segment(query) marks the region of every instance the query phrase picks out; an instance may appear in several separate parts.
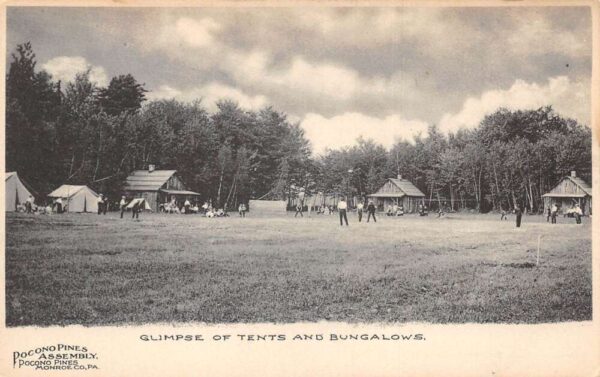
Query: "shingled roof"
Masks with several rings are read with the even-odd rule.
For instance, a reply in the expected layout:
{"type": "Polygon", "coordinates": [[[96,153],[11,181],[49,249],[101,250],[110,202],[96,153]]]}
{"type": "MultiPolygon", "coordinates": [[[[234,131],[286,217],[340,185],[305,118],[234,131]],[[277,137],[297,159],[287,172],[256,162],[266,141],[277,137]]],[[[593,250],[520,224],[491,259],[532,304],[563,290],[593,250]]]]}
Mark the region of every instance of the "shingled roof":
{"type": "Polygon", "coordinates": [[[125,186],[124,189],[130,191],[158,191],[176,172],[176,170],[155,170],[151,172],[147,170],[136,170],[126,178],[125,186]]]}
{"type": "Polygon", "coordinates": [[[425,195],[411,182],[405,179],[390,178],[390,180],[393,183],[402,191],[408,196],[415,196],[424,197],[425,195]]]}
{"type": "Polygon", "coordinates": [[[584,192],[591,196],[592,194],[592,187],[589,185],[582,179],[578,177],[567,176],[567,178],[568,178],[581,188],[584,192]]]}

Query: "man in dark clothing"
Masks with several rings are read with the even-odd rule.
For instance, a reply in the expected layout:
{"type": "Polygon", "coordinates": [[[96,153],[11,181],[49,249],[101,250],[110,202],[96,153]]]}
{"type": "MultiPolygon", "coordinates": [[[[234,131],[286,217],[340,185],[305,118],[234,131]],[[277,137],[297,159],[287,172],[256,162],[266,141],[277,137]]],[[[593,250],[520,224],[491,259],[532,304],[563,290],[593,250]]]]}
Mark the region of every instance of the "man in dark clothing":
{"type": "Polygon", "coordinates": [[[33,207],[33,203],[34,201],[32,195],[29,195],[27,200],[26,201],[26,213],[32,213],[33,207]]]}
{"type": "Polygon", "coordinates": [[[294,218],[295,216],[296,218],[299,213],[303,218],[303,205],[300,201],[296,206],[296,210],[294,218]]]}
{"type": "Polygon", "coordinates": [[[136,218],[139,219],[139,214],[141,206],[141,203],[144,201],[136,201],[132,207],[132,218],[136,218]]]}
{"type": "Polygon", "coordinates": [[[581,224],[581,217],[583,214],[583,213],[579,205],[577,204],[573,211],[573,214],[576,220],[576,222],[577,224],[581,224]]]}
{"type": "Polygon", "coordinates": [[[554,204],[551,209],[551,222],[552,224],[556,224],[556,220],[558,212],[558,207],[554,204]]]}
{"type": "Polygon", "coordinates": [[[340,221],[340,225],[343,226],[343,224],[342,220],[344,220],[347,227],[348,225],[347,215],[346,212],[348,207],[347,203],[343,197],[342,197],[340,201],[338,203],[338,208],[340,221]]]}
{"type": "Polygon", "coordinates": [[[98,198],[97,199],[97,214],[100,215],[101,215],[103,211],[104,201],[103,194],[100,194],[98,198]]]}
{"type": "Polygon", "coordinates": [[[372,215],[375,223],[376,221],[375,213],[376,209],[375,206],[372,201],[370,201],[367,207],[368,216],[367,220],[367,224],[368,223],[372,215]]]}
{"type": "Polygon", "coordinates": [[[522,211],[519,205],[517,205],[516,207],[515,205],[516,223],[516,227],[519,228],[521,224],[522,212],[522,211]]]}

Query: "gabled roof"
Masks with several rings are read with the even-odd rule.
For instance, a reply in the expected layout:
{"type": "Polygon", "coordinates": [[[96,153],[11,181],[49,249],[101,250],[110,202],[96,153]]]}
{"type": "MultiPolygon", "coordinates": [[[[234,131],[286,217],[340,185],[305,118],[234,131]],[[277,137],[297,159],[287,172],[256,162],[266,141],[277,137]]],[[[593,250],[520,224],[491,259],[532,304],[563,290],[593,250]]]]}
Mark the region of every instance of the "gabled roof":
{"type": "Polygon", "coordinates": [[[572,181],[578,186],[587,194],[591,196],[592,196],[592,187],[586,183],[582,178],[576,177],[567,176],[566,178],[570,179],[572,181]]]}
{"type": "Polygon", "coordinates": [[[155,170],[151,172],[147,170],[136,170],[126,178],[124,189],[132,191],[158,191],[176,172],[176,170],[155,170]]]}
{"type": "Polygon", "coordinates": [[[405,179],[389,178],[388,177],[388,181],[392,183],[399,191],[394,192],[390,192],[384,189],[385,185],[380,188],[377,192],[366,196],[370,197],[377,197],[400,198],[405,196],[418,197],[425,197],[425,195],[415,186],[409,181],[405,179]]]}
{"type": "Polygon", "coordinates": [[[86,189],[90,191],[93,195],[98,196],[98,194],[88,187],[84,185],[63,185],[58,188],[49,194],[47,195],[50,197],[55,197],[66,198],[70,197],[74,195],[81,190],[86,189]]]}
{"type": "Polygon", "coordinates": [[[413,183],[405,179],[389,178],[389,180],[408,196],[412,196],[425,197],[425,193],[424,195],[417,187],[413,185],[413,183]]]}

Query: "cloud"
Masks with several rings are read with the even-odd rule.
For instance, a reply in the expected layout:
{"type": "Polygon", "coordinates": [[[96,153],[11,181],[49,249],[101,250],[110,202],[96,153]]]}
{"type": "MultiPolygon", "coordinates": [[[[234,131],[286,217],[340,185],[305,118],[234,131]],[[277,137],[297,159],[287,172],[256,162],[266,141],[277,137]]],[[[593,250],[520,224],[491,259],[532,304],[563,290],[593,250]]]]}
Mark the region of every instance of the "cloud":
{"type": "Polygon", "coordinates": [[[262,95],[258,95],[252,96],[247,94],[236,88],[216,82],[212,82],[200,87],[196,87],[182,90],[166,85],[161,85],[158,89],[147,93],[148,100],[175,99],[186,102],[190,102],[202,99],[203,104],[205,105],[208,111],[212,112],[216,111],[216,101],[228,99],[237,102],[243,108],[257,110],[267,105],[268,101],[266,97],[262,95]]]}
{"type": "Polygon", "coordinates": [[[431,54],[454,53],[459,44],[463,46],[479,40],[479,33],[447,9],[427,7],[423,8],[380,7],[376,8],[353,8],[341,10],[336,8],[314,9],[298,11],[296,28],[317,32],[320,38],[336,45],[371,49],[380,46],[407,43],[418,45],[421,50],[431,54]]]}
{"type": "Polygon", "coordinates": [[[326,103],[334,105],[351,105],[358,102],[366,103],[376,98],[378,102],[416,101],[421,98],[421,91],[414,85],[414,81],[410,75],[399,71],[388,77],[381,76],[369,77],[363,76],[357,71],[338,63],[327,61],[311,61],[300,55],[294,56],[288,64],[273,65],[273,59],[267,52],[255,50],[248,53],[233,50],[223,61],[222,68],[232,76],[236,82],[248,87],[257,88],[264,92],[270,92],[272,98],[286,99],[287,103],[321,104],[321,108],[326,103]]]}
{"type": "MultiPolygon", "coordinates": [[[[571,21],[565,14],[575,19],[584,14],[576,9],[565,11],[542,9],[534,7],[485,9],[481,8],[329,7],[265,8],[260,13],[237,9],[186,9],[154,13],[143,20],[133,33],[144,53],[157,54],[187,75],[164,74],[177,77],[172,81],[162,80],[153,85],[165,83],[176,89],[188,86],[203,87],[216,80],[224,81],[239,92],[230,94],[249,104],[268,97],[276,108],[301,117],[310,112],[327,117],[354,112],[381,118],[400,112],[406,117],[437,121],[447,111],[458,108],[469,94],[481,93],[490,88],[505,88],[521,78],[527,82],[536,82],[547,77],[587,75],[590,51],[589,20],[585,19],[570,30],[571,21]],[[561,58],[571,64],[566,70],[561,58]]],[[[469,101],[479,101],[476,96],[469,101]]]]}
{"type": "Polygon", "coordinates": [[[591,55],[591,46],[590,42],[591,34],[586,32],[581,23],[564,28],[559,27],[541,13],[531,12],[523,12],[513,18],[514,24],[507,33],[506,39],[508,51],[522,56],[541,55],[552,53],[573,57],[586,56],[591,55]]]}
{"type": "Polygon", "coordinates": [[[150,16],[140,25],[135,30],[133,35],[141,46],[148,51],[153,51],[158,50],[170,54],[177,54],[178,57],[187,57],[194,58],[195,54],[189,49],[209,51],[213,48],[219,47],[219,34],[224,29],[221,23],[210,17],[201,17],[177,16],[169,13],[165,13],[159,17],[154,16],[150,16]]]}
{"type": "Polygon", "coordinates": [[[170,42],[174,43],[183,42],[187,45],[193,47],[199,47],[204,48],[212,46],[215,42],[214,33],[220,30],[221,26],[219,23],[210,18],[204,18],[197,21],[190,18],[184,17],[178,19],[172,28],[168,28],[163,32],[165,33],[164,38],[170,42]]]}
{"type": "Polygon", "coordinates": [[[476,127],[485,115],[492,113],[502,106],[511,110],[528,110],[550,105],[561,115],[572,118],[589,125],[590,119],[589,84],[584,81],[571,81],[566,75],[549,78],[546,84],[529,83],[523,80],[516,80],[508,90],[490,90],[485,92],[477,98],[471,97],[466,99],[460,111],[454,114],[447,113],[442,116],[439,125],[441,130],[448,131],[455,131],[462,127],[469,128],[476,127]]]}
{"type": "Polygon", "coordinates": [[[42,65],[42,68],[52,75],[55,80],[60,80],[64,82],[72,82],[75,78],[76,74],[83,72],[90,68],[90,81],[97,84],[99,86],[107,86],[109,81],[108,76],[103,67],[99,66],[95,66],[87,62],[85,58],[78,56],[71,57],[67,56],[61,56],[50,59],[42,65]]]}
{"type": "Polygon", "coordinates": [[[323,153],[327,148],[334,149],[355,144],[357,138],[361,136],[366,139],[371,139],[389,148],[399,139],[412,141],[414,136],[419,133],[426,134],[428,126],[425,122],[418,120],[408,120],[397,114],[381,118],[368,116],[361,113],[350,112],[328,118],[324,117],[320,114],[310,113],[306,115],[300,124],[304,130],[306,136],[311,142],[315,154],[323,153]]]}

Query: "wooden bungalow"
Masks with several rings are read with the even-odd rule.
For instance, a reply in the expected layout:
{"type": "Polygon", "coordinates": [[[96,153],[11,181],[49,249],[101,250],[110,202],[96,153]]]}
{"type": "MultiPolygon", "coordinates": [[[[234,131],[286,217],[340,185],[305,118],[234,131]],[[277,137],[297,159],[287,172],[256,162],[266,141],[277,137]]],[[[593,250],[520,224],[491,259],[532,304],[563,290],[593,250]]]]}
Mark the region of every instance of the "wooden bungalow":
{"type": "Polygon", "coordinates": [[[544,201],[544,208],[548,208],[555,204],[559,207],[559,211],[563,213],[577,204],[579,205],[584,215],[591,215],[592,211],[592,187],[583,180],[576,176],[576,172],[572,171],[570,176],[565,177],[559,181],[555,187],[549,192],[543,195],[544,201]]]}
{"type": "Polygon", "coordinates": [[[389,178],[381,188],[376,193],[368,195],[368,197],[374,200],[379,211],[386,211],[395,204],[402,205],[405,213],[412,213],[418,211],[418,206],[424,202],[425,196],[414,184],[398,175],[398,178],[389,178]]]}
{"type": "Polygon", "coordinates": [[[182,206],[186,199],[193,202],[199,199],[200,194],[192,191],[187,190],[185,185],[175,170],[155,170],[153,165],[150,165],[148,170],[137,170],[131,173],[127,178],[123,189],[124,195],[134,198],[144,198],[153,211],[158,211],[161,204],[168,203],[174,198],[179,206],[182,206]]]}

